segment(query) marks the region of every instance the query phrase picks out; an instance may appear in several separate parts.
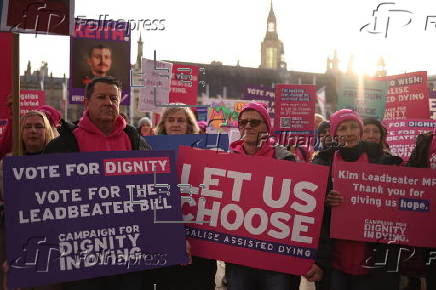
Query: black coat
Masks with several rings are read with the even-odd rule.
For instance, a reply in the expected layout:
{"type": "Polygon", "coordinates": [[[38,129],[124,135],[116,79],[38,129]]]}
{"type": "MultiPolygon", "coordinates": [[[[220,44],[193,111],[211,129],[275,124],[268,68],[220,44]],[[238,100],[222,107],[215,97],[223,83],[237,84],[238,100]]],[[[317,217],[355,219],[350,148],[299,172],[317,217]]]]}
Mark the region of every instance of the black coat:
{"type": "Polygon", "coordinates": [[[313,163],[321,165],[330,166],[332,165],[334,155],[336,151],[339,151],[341,156],[345,160],[343,161],[352,162],[357,161],[362,153],[367,153],[369,163],[381,164],[388,165],[400,165],[403,161],[400,157],[394,156],[383,150],[383,147],[379,144],[367,142],[361,142],[356,146],[351,148],[341,147],[332,147],[323,151],[318,152],[318,153],[313,160],[313,163]]]}
{"type": "Polygon", "coordinates": [[[407,166],[411,167],[422,168],[428,168],[430,167],[429,160],[429,150],[432,142],[433,136],[434,135],[430,132],[425,134],[420,134],[417,138],[415,147],[411,155],[407,164],[407,166]]]}
{"type": "MultiPolygon", "coordinates": [[[[44,151],[44,154],[49,153],[64,153],[79,152],[79,147],[76,139],[72,131],[77,128],[77,125],[62,120],[60,129],[58,130],[60,135],[48,143],[44,151]]],[[[128,136],[131,142],[132,150],[140,150],[147,151],[151,150],[151,146],[139,135],[138,131],[133,126],[127,125],[124,131],[128,136]]]]}
{"type": "MultiPolygon", "coordinates": [[[[418,135],[416,142],[415,147],[407,163],[407,167],[424,168],[430,168],[429,157],[429,151],[434,135],[430,132],[427,133],[418,135]]],[[[408,272],[419,275],[424,272],[425,264],[429,259],[435,249],[427,248],[413,248],[415,254],[412,259],[408,261],[407,268],[408,272]]],[[[427,270],[430,271],[436,272],[436,263],[433,262],[430,266],[431,270],[427,270]]]]}

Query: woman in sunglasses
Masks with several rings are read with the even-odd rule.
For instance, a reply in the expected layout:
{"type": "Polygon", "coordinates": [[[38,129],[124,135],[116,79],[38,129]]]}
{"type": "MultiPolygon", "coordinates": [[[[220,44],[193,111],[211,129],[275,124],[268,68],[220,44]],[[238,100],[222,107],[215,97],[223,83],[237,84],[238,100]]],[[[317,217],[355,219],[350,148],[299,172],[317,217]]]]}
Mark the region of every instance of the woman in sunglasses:
{"type": "MultiPolygon", "coordinates": [[[[260,103],[251,102],[244,106],[239,115],[238,123],[241,139],[232,143],[230,147],[232,153],[254,156],[262,156],[285,160],[295,161],[295,157],[282,146],[276,146],[274,141],[270,136],[272,132],[272,128],[269,116],[265,105],[260,103]]],[[[300,280],[300,276],[291,275],[272,271],[257,269],[245,266],[227,263],[226,266],[226,273],[228,284],[228,290],[293,290],[299,289],[300,280]]],[[[305,277],[311,281],[315,281],[320,279],[322,275],[322,270],[318,265],[314,264],[305,277]]]]}

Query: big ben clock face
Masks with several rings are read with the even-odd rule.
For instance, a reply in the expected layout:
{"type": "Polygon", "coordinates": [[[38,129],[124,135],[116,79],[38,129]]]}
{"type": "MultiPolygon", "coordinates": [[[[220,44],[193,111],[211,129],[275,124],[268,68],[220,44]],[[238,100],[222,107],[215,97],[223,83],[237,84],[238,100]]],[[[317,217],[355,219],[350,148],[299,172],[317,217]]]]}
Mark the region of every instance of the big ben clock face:
{"type": "Polygon", "coordinates": [[[274,30],[274,24],[275,23],[272,22],[268,23],[268,30],[269,32],[273,32],[274,30]]]}

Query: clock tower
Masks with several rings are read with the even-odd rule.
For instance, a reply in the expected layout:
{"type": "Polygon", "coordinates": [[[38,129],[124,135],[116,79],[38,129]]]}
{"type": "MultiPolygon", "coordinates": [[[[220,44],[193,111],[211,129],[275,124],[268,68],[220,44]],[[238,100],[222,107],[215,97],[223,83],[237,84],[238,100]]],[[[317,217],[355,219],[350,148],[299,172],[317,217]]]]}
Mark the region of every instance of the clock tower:
{"type": "Polygon", "coordinates": [[[271,1],[270,11],[267,20],[267,30],[266,35],[261,45],[261,68],[273,69],[277,70],[278,69],[286,70],[286,63],[284,59],[284,50],[283,43],[279,40],[277,30],[277,25],[276,18],[274,13],[272,4],[272,0],[271,1]]]}

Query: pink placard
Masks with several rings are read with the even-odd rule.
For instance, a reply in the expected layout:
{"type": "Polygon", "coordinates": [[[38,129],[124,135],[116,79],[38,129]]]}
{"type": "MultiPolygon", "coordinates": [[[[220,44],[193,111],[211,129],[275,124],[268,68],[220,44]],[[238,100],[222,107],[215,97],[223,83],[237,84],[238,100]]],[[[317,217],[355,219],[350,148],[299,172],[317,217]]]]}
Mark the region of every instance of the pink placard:
{"type": "Polygon", "coordinates": [[[197,105],[198,87],[198,81],[199,67],[197,66],[189,65],[173,64],[172,71],[171,84],[169,98],[169,103],[183,103],[189,105],[197,105]]]}
{"type": "Polygon", "coordinates": [[[26,113],[32,110],[36,110],[39,106],[45,105],[45,101],[46,97],[44,91],[32,90],[20,90],[20,113],[21,115],[26,113]]]}
{"type": "Polygon", "coordinates": [[[4,32],[0,32],[0,47],[2,48],[2,52],[0,55],[0,67],[2,68],[2,72],[0,74],[0,119],[8,119],[10,116],[10,111],[7,105],[9,95],[12,94],[12,61],[14,52],[13,51],[13,42],[12,33],[4,32]]]}
{"type": "Polygon", "coordinates": [[[192,255],[263,269],[300,275],[305,275],[313,263],[316,253],[323,214],[325,192],[329,168],[315,165],[279,160],[263,157],[242,156],[238,154],[220,153],[180,146],[178,158],[178,168],[182,184],[189,185],[192,195],[183,198],[183,213],[185,221],[192,221],[185,226],[192,248],[192,255]]]}
{"type": "Polygon", "coordinates": [[[433,130],[436,126],[436,120],[426,119],[409,119],[405,120],[401,120],[385,122],[388,133],[387,136],[387,142],[389,146],[390,151],[395,155],[400,156],[404,161],[408,161],[409,158],[412,152],[415,147],[416,139],[419,134],[425,133],[433,130]]]}
{"type": "Polygon", "coordinates": [[[288,85],[280,84],[275,86],[275,94],[276,98],[275,103],[275,117],[274,121],[275,131],[288,131],[309,135],[313,134],[314,129],[314,125],[315,103],[317,99],[316,86],[310,85],[288,85]]]}
{"type": "Polygon", "coordinates": [[[415,72],[392,76],[386,77],[381,79],[387,80],[389,84],[387,95],[385,116],[384,117],[384,121],[409,119],[428,118],[430,113],[429,108],[429,97],[427,77],[427,71],[418,71],[420,72],[415,72]]]}
{"type": "Polygon", "coordinates": [[[331,230],[331,237],[339,239],[352,240],[370,242],[393,243],[421,247],[436,247],[436,239],[434,222],[436,218],[436,211],[433,207],[436,203],[436,170],[426,169],[377,165],[358,162],[336,162],[333,170],[334,180],[334,189],[342,193],[344,197],[343,204],[332,209],[331,230]]]}

